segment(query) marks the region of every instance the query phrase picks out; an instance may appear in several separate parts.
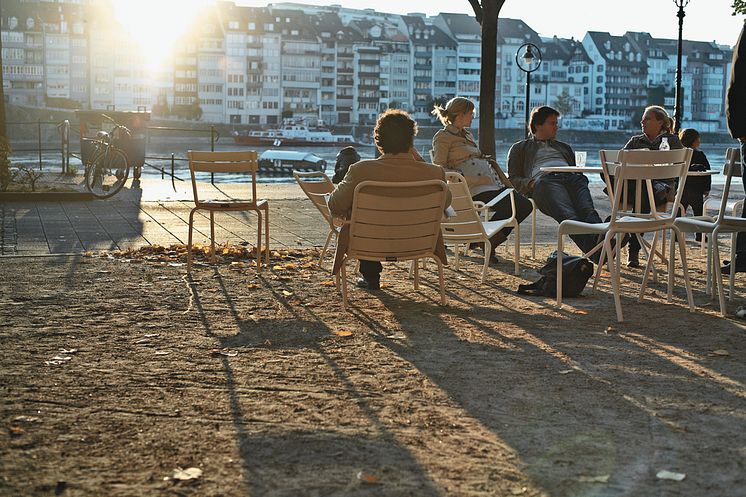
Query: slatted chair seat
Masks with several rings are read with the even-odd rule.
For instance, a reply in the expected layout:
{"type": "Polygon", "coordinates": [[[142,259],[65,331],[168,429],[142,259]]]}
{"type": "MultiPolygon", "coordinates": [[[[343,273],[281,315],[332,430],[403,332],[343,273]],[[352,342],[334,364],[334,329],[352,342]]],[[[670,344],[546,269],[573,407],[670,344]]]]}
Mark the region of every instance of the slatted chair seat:
{"type": "Polygon", "coordinates": [[[516,210],[514,192],[512,188],[507,189],[481,208],[486,209],[509,196],[512,207],[512,216],[503,220],[487,221],[482,220],[472,198],[465,179],[462,175],[454,172],[447,172],[446,175],[452,199],[451,206],[456,214],[443,220],[441,224],[444,242],[448,245],[454,245],[455,263],[455,269],[459,270],[460,245],[468,246],[472,243],[484,243],[484,252],[485,258],[482,271],[481,281],[484,283],[492,249],[489,239],[507,226],[513,227],[516,231],[514,239],[514,268],[515,274],[520,274],[520,227],[515,215],[516,210]]]}
{"type": "Polygon", "coordinates": [[[257,199],[256,188],[256,175],[258,168],[256,151],[232,151],[228,152],[196,151],[189,150],[188,155],[195,207],[190,211],[189,220],[187,252],[187,271],[191,272],[192,260],[192,246],[194,222],[194,214],[201,209],[209,212],[210,222],[211,262],[215,263],[215,223],[214,218],[215,212],[224,211],[253,211],[258,215],[257,230],[256,259],[257,269],[261,271],[262,257],[262,251],[265,251],[267,265],[269,261],[269,205],[267,199],[257,199]],[[196,177],[197,172],[247,174],[251,175],[250,187],[245,198],[200,199],[196,177]],[[265,245],[262,249],[262,221],[264,221],[265,245]]]}
{"type": "Polygon", "coordinates": [[[341,290],[344,310],[347,305],[347,290],[346,263],[351,259],[375,261],[414,261],[414,288],[419,289],[419,274],[417,262],[421,259],[433,259],[438,267],[441,304],[446,305],[442,261],[434,254],[440,234],[440,225],[447,197],[447,185],[439,179],[413,182],[390,182],[368,181],[361,182],[355,189],[350,219],[343,224],[349,225],[349,243],[341,265],[341,271],[337,275],[337,285],[341,290]]]}

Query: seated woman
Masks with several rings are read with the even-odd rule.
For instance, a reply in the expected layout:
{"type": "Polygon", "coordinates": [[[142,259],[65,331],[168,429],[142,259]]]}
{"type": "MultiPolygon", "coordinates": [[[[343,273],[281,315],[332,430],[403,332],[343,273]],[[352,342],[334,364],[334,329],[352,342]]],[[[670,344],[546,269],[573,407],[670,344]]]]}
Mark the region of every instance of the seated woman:
{"type": "MultiPolygon", "coordinates": [[[[623,149],[640,149],[659,150],[662,143],[667,142],[670,150],[683,148],[678,136],[672,133],[673,121],[663,107],[655,105],[645,108],[640,125],[643,134],[632,136],[623,149]]],[[[673,182],[654,180],[653,186],[656,208],[664,207],[667,202],[673,200],[670,195],[674,190],[673,182]]],[[[629,242],[627,267],[636,268],[640,267],[639,254],[641,247],[640,243],[636,236],[632,236],[629,242]]],[[[641,198],[641,213],[650,212],[648,195],[643,194],[641,198]]],[[[628,199],[635,199],[635,184],[631,181],[628,185],[628,199]]]]}
{"type": "MultiPolygon", "coordinates": [[[[437,116],[445,127],[433,136],[433,163],[460,173],[465,177],[474,201],[489,202],[506,189],[513,186],[494,160],[482,154],[471,133],[468,129],[472,122],[475,106],[468,98],[456,97],[447,102],[445,107],[435,106],[432,114],[437,116]]],[[[516,218],[520,224],[532,211],[532,203],[517,191],[515,192],[516,218]]],[[[491,219],[495,220],[508,218],[513,214],[510,200],[507,196],[492,207],[494,213],[491,219]]],[[[490,239],[493,250],[506,240],[512,228],[506,227],[490,239]]],[[[489,256],[494,262],[497,258],[494,253],[489,256]]]]}
{"type": "MultiPolygon", "coordinates": [[[[711,176],[691,176],[687,178],[681,200],[681,203],[685,211],[691,205],[694,216],[701,216],[703,212],[704,197],[708,194],[711,188],[711,176]]],[[[699,132],[692,128],[684,128],[679,133],[679,137],[683,146],[693,150],[689,171],[706,171],[711,169],[709,162],[706,156],[699,148],[701,144],[701,140],[699,132]]],[[[697,232],[697,240],[701,234],[697,232]]]]}

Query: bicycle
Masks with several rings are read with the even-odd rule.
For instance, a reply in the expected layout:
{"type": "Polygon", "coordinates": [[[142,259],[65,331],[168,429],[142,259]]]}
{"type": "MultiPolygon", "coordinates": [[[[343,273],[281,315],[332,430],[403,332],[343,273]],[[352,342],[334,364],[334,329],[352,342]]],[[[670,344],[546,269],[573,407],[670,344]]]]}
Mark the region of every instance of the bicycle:
{"type": "Polygon", "coordinates": [[[88,140],[93,148],[91,160],[85,163],[85,182],[87,190],[96,197],[103,199],[111,197],[121,190],[128,178],[130,166],[126,153],[115,145],[115,141],[123,134],[128,137],[132,134],[126,126],[118,124],[108,116],[103,116],[113,123],[114,127],[111,132],[99,131],[94,139],[88,140]]]}

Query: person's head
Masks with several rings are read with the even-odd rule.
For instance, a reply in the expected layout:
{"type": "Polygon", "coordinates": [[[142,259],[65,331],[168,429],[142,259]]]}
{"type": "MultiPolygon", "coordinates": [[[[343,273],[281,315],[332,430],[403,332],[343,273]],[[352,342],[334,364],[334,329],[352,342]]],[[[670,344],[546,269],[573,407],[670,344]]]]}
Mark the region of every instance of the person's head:
{"type": "Polygon", "coordinates": [[[556,110],[548,106],[541,106],[533,109],[530,115],[529,124],[531,132],[536,139],[542,140],[555,139],[558,129],[558,120],[560,113],[556,110]]]}
{"type": "Polygon", "coordinates": [[[663,133],[670,133],[673,126],[673,121],[670,117],[665,109],[661,106],[653,105],[646,108],[643,114],[641,122],[641,127],[642,131],[648,138],[652,139],[663,133]]]}
{"type": "Polygon", "coordinates": [[[351,146],[347,146],[340,150],[336,157],[336,161],[335,170],[341,167],[347,168],[351,165],[361,160],[361,158],[359,154],[355,148],[351,146]]]}
{"type": "Polygon", "coordinates": [[[701,142],[700,135],[698,131],[692,128],[685,128],[679,131],[679,136],[680,140],[684,147],[694,149],[699,148],[701,142]]]}
{"type": "Polygon", "coordinates": [[[383,153],[404,153],[409,152],[413,145],[414,138],[417,133],[417,124],[405,111],[397,109],[388,109],[378,117],[374,130],[374,140],[377,148],[383,153]]]}
{"type": "Polygon", "coordinates": [[[445,107],[435,105],[432,114],[436,116],[444,126],[451,124],[460,128],[470,127],[473,117],[475,106],[473,102],[467,98],[461,97],[454,97],[446,103],[445,107]]]}

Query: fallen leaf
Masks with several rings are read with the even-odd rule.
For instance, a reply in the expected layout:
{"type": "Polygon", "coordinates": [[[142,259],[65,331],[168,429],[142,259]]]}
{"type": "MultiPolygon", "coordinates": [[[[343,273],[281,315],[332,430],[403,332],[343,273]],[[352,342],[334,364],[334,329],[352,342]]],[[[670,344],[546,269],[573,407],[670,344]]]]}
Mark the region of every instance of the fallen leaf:
{"type": "Polygon", "coordinates": [[[686,475],[682,473],[678,473],[665,470],[660,470],[656,475],[657,478],[663,480],[681,481],[685,479],[686,475]]]}
{"type": "Polygon", "coordinates": [[[333,331],[334,334],[341,337],[349,337],[353,335],[354,334],[350,331],[344,330],[340,330],[338,331],[333,331]]]}
{"type": "Polygon", "coordinates": [[[611,475],[606,475],[590,476],[580,476],[578,479],[579,482],[592,483],[607,483],[611,475]]]}
{"type": "Polygon", "coordinates": [[[167,351],[155,351],[155,355],[164,356],[169,354],[169,352],[167,351]]]}
{"type": "Polygon", "coordinates": [[[617,331],[614,327],[610,326],[609,326],[605,329],[604,333],[607,334],[612,334],[617,333],[617,331]]]}
{"type": "Polygon", "coordinates": [[[203,473],[201,469],[195,467],[191,467],[186,469],[179,468],[175,468],[173,474],[172,478],[175,480],[190,480],[199,478],[203,473]]]}
{"type": "Polygon", "coordinates": [[[379,478],[374,475],[369,474],[361,472],[357,472],[357,478],[362,482],[366,484],[378,484],[379,482],[379,478]]]}
{"type": "Polygon", "coordinates": [[[159,334],[157,333],[150,333],[152,334],[147,334],[143,335],[145,339],[146,338],[153,338],[159,336],[159,334]]]}
{"type": "Polygon", "coordinates": [[[247,287],[249,289],[257,289],[261,286],[255,283],[250,283],[252,284],[248,284],[247,287]]]}
{"type": "Polygon", "coordinates": [[[11,436],[19,436],[23,435],[26,431],[21,427],[13,426],[9,429],[11,436]]]}
{"type": "Polygon", "coordinates": [[[288,297],[293,295],[293,293],[286,290],[283,290],[282,293],[285,297],[288,297]]]}
{"type": "Polygon", "coordinates": [[[133,343],[138,344],[145,344],[150,343],[150,340],[147,338],[144,338],[137,340],[133,343]]]}
{"type": "Polygon", "coordinates": [[[558,373],[563,375],[571,373],[575,371],[574,369],[566,369],[568,370],[562,370],[558,373]]]}
{"type": "Polygon", "coordinates": [[[272,269],[276,271],[282,271],[284,270],[283,266],[279,265],[274,265],[272,269]]]}
{"type": "Polygon", "coordinates": [[[71,357],[58,355],[56,356],[55,356],[50,360],[55,361],[68,361],[72,359],[71,357]]]}
{"type": "Polygon", "coordinates": [[[574,314],[587,315],[588,313],[588,311],[586,310],[578,310],[574,312],[576,313],[574,314]]]}
{"type": "Polygon", "coordinates": [[[335,286],[335,282],[331,280],[327,281],[323,281],[319,283],[322,286],[335,286]]]}
{"type": "Polygon", "coordinates": [[[79,350],[75,349],[60,349],[60,353],[63,354],[73,354],[77,352],[79,350]]]}
{"type": "Polygon", "coordinates": [[[527,491],[527,487],[513,487],[511,490],[511,494],[514,495],[519,495],[523,494],[527,491]]]}
{"type": "Polygon", "coordinates": [[[716,350],[712,351],[711,355],[720,356],[730,356],[730,354],[727,350],[721,349],[716,350]]]}
{"type": "Polygon", "coordinates": [[[235,357],[238,355],[238,351],[219,350],[214,350],[210,353],[215,356],[217,356],[217,355],[229,357],[235,357]]]}

